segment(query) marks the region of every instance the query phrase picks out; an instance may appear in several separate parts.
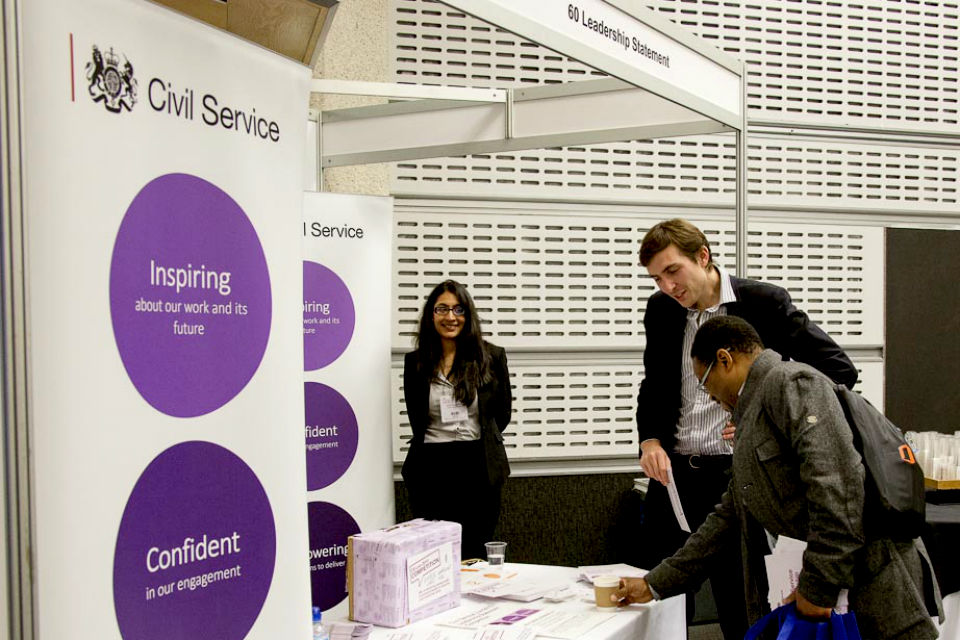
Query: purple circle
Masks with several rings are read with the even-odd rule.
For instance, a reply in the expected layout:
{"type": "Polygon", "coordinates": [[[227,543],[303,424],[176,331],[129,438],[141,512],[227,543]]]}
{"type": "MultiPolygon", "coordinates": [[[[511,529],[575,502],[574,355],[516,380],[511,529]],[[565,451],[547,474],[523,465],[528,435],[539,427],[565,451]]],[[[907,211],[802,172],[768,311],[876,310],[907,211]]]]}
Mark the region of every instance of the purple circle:
{"type": "Polygon", "coordinates": [[[306,371],[316,370],[326,366],[333,362],[345,351],[351,340],[355,325],[355,308],[349,290],[341,278],[327,267],[310,261],[303,261],[303,305],[304,365],[306,371]]]}
{"type": "Polygon", "coordinates": [[[351,515],[337,505],[320,501],[307,503],[308,509],[312,606],[316,606],[325,611],[337,605],[347,596],[346,583],[347,538],[360,532],[360,528],[351,515]]]}
{"type": "Polygon", "coordinates": [[[305,432],[307,472],[307,490],[318,490],[330,485],[342,476],[353,461],[358,446],[358,423],[354,412],[348,401],[337,391],[326,385],[308,381],[304,386],[305,402],[305,432]]]}
{"type": "Polygon", "coordinates": [[[271,291],[266,259],[254,227],[240,206],[222,190],[201,178],[184,174],[169,174],[154,179],[140,191],[129,206],[116,237],[110,272],[110,305],[114,333],[121,359],[134,386],[149,404],[165,414],[177,417],[192,417],[208,413],[226,404],[245,387],[259,366],[267,344],[271,322],[271,291]]]}
{"type": "Polygon", "coordinates": [[[194,441],[177,444],[158,455],[141,474],[129,498],[120,523],[115,552],[113,574],[114,601],[120,633],[125,640],[161,640],[166,638],[239,640],[245,637],[260,613],[272,581],[276,556],[276,533],[271,507],[264,489],[252,470],[238,457],[223,447],[208,442],[194,441]]]}

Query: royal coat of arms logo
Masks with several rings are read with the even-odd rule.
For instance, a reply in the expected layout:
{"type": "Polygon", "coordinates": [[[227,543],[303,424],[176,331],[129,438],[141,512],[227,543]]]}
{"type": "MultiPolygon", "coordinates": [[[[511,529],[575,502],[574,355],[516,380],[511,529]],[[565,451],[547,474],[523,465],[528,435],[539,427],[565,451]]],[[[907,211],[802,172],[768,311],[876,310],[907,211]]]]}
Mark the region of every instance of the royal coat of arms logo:
{"type": "Polygon", "coordinates": [[[92,46],[92,60],[86,64],[86,77],[88,81],[88,91],[94,102],[103,102],[106,109],[111,112],[118,113],[125,109],[130,111],[137,102],[137,84],[131,62],[124,55],[122,67],[120,61],[120,55],[116,54],[112,47],[103,54],[97,45],[92,46]]]}

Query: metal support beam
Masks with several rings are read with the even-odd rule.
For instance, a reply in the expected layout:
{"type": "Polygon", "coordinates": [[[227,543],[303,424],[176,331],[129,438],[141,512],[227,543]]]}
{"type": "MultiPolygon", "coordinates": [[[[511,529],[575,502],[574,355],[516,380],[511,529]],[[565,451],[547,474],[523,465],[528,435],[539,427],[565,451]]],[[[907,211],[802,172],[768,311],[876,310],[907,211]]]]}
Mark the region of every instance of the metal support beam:
{"type": "Polygon", "coordinates": [[[0,75],[0,169],[0,265],[2,304],[0,329],[3,359],[1,396],[3,416],[0,467],[3,477],[0,495],[3,519],[0,523],[0,543],[3,547],[0,570],[3,582],[0,586],[0,636],[18,640],[29,640],[35,637],[35,592],[33,578],[33,530],[29,436],[27,303],[24,240],[24,214],[21,167],[22,163],[19,29],[18,0],[0,0],[2,15],[0,43],[3,53],[0,75]]]}
{"type": "Polygon", "coordinates": [[[372,96],[389,99],[411,100],[415,99],[434,100],[447,100],[502,103],[506,101],[507,91],[493,89],[448,87],[359,81],[313,79],[311,83],[311,92],[322,94],[363,96],[372,96]]]}
{"type": "Polygon", "coordinates": [[[918,129],[897,129],[889,127],[845,127],[789,122],[757,121],[751,120],[748,124],[750,138],[788,139],[828,141],[832,143],[845,142],[875,146],[917,147],[955,151],[960,148],[960,137],[954,132],[942,132],[918,129]]]}
{"type": "Polygon", "coordinates": [[[322,113],[323,143],[322,166],[327,167],[484,153],[506,152],[535,148],[546,148],[673,136],[714,133],[733,130],[727,125],[710,119],[670,101],[616,79],[603,79],[514,90],[506,101],[511,108],[505,109],[496,103],[416,101],[329,111],[322,113]]]}
{"type": "Polygon", "coordinates": [[[507,95],[504,107],[505,127],[505,139],[509,140],[514,138],[514,94],[512,90],[507,91],[507,95]]]}
{"type": "Polygon", "coordinates": [[[317,117],[316,144],[316,163],[317,179],[316,190],[319,192],[325,192],[324,177],[324,169],[323,164],[320,160],[323,156],[323,112],[318,112],[317,117]]]}
{"type": "Polygon", "coordinates": [[[742,115],[738,89],[743,81],[743,64],[659,16],[639,0],[582,0],[573,4],[535,0],[441,0],[446,4],[591,67],[695,111],[703,117],[724,123],[733,129],[742,125],[742,115]],[[586,17],[587,11],[594,23],[604,25],[604,33],[586,31],[582,22],[586,17]]]}
{"type": "Polygon", "coordinates": [[[747,105],[746,84],[741,82],[741,111],[743,122],[735,134],[736,140],[736,179],[735,202],[735,233],[736,253],[735,272],[737,277],[745,278],[747,274],[749,254],[748,247],[748,230],[747,179],[748,169],[747,164],[748,154],[747,105]]]}

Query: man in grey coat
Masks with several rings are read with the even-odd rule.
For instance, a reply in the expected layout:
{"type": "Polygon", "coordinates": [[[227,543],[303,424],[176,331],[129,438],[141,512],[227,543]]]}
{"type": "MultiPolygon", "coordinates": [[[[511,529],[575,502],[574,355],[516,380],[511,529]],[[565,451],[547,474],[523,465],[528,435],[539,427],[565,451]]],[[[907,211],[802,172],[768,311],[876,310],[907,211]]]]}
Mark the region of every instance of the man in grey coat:
{"type": "Polygon", "coordinates": [[[720,504],[680,550],[650,571],[645,578],[623,579],[617,597],[625,604],[675,595],[702,581],[716,558],[738,543],[742,553],[748,618],[754,623],[765,612],[767,589],[763,556],[769,554],[771,537],[784,535],[807,542],[795,597],[799,614],[811,618],[828,618],[842,589],[849,589],[850,610],[854,611],[864,640],[879,640],[887,638],[933,640],[938,634],[926,606],[924,566],[917,541],[895,541],[863,529],[865,470],[831,380],[806,364],[784,361],[776,351],[765,349],[752,325],[735,316],[720,316],[705,322],[697,332],[691,352],[695,375],[712,398],[731,412],[736,431],[731,480],[720,504]]]}

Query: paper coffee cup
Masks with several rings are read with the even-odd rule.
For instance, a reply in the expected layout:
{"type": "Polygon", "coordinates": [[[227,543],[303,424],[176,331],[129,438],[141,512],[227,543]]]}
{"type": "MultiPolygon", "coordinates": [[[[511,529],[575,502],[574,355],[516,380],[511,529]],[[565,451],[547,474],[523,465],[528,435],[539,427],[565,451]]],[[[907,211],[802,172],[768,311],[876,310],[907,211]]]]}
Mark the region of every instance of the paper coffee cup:
{"type": "Polygon", "coordinates": [[[601,575],[594,578],[593,582],[595,594],[595,603],[598,609],[605,611],[613,611],[617,609],[617,603],[611,600],[611,596],[615,594],[619,586],[620,578],[614,575],[601,575]]]}

